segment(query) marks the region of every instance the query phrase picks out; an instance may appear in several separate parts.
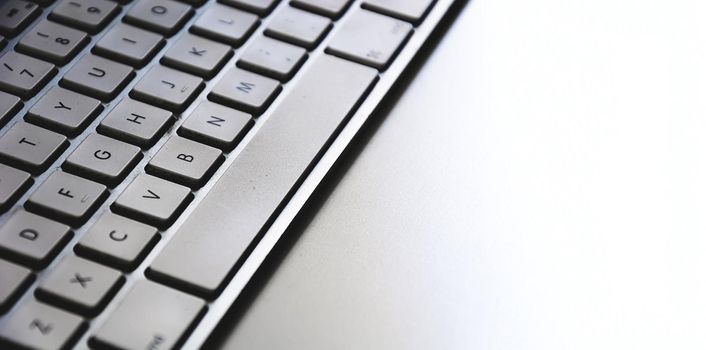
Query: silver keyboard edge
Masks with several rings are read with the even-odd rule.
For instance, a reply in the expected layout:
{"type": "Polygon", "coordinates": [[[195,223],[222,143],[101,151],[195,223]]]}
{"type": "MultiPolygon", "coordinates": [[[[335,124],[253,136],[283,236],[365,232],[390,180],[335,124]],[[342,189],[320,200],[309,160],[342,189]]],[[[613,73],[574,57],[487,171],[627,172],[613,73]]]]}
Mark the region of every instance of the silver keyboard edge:
{"type": "MultiPolygon", "coordinates": [[[[198,349],[205,342],[297,214],[360,129],[446,14],[453,3],[467,0],[436,0],[432,8],[407,42],[388,69],[379,74],[380,79],[367,97],[337,136],[256,245],[238,271],[217,298],[208,304],[208,310],[182,346],[183,349],[198,349]]],[[[263,115],[257,118],[253,127],[235,149],[229,152],[225,161],[202,188],[195,192],[195,198],[169,230],[161,231],[162,238],[153,248],[137,269],[127,275],[125,283],[99,316],[89,321],[89,326],[75,346],[79,349],[88,349],[87,341],[137,281],[146,278],[144,272],[180,226],[232,163],[240,152],[289,92],[306,72],[310,63],[319,55],[323,55],[327,44],[341,25],[350,15],[356,7],[360,7],[363,0],[354,0],[349,10],[335,22],[334,26],[321,43],[309,53],[309,57],[295,77],[283,85],[283,90],[263,115]]],[[[74,236],[49,266],[37,273],[36,281],[15,304],[14,308],[34,296],[34,289],[47,277],[47,273],[65,256],[73,253],[73,247],[95,222],[131,181],[137,175],[144,172],[144,167],[167,140],[201,101],[205,100],[208,93],[223,76],[239,60],[242,53],[252,42],[252,38],[263,35],[267,23],[276,13],[289,4],[288,0],[281,0],[245,42],[225,64],[223,69],[206,83],[205,88],[175,122],[153,146],[144,152],[144,156],[120,185],[112,189],[111,193],[95,214],[80,228],[73,230],[74,236]]],[[[85,55],[110,28],[118,23],[136,2],[123,6],[121,10],[99,35],[95,35],[70,64],[59,68],[59,73],[34,97],[26,101],[24,105],[3,128],[3,134],[16,122],[21,121],[31,106],[52,86],[56,86],[63,75],[81,56],[85,55]]],[[[48,169],[57,169],[86,136],[96,129],[101,120],[124,98],[152,64],[135,71],[137,74],[116,98],[104,105],[104,109],[85,129],[78,137],[71,139],[71,145],[48,169]]],[[[174,43],[195,21],[213,0],[207,0],[176,34],[170,37],[151,62],[157,62],[174,43]]],[[[58,2],[50,6],[21,33],[7,43],[1,54],[12,50],[17,40],[44,18],[58,2]]],[[[17,203],[24,203],[32,192],[53,172],[48,171],[35,178],[35,183],[18,199],[17,203]]],[[[0,216],[0,225],[6,221],[19,207],[15,207],[0,216]]],[[[3,316],[11,315],[11,310],[3,316]]]]}

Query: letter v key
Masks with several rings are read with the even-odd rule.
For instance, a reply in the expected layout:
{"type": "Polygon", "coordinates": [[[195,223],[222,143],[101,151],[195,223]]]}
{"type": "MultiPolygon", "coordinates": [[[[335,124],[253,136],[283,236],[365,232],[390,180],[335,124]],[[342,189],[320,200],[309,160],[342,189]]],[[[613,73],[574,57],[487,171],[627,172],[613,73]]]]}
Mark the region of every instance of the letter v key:
{"type": "Polygon", "coordinates": [[[148,174],[143,173],[137,176],[120,195],[111,206],[112,212],[155,226],[160,229],[165,229],[172,224],[181,211],[186,207],[193,197],[190,188],[170,182],[148,174]]]}

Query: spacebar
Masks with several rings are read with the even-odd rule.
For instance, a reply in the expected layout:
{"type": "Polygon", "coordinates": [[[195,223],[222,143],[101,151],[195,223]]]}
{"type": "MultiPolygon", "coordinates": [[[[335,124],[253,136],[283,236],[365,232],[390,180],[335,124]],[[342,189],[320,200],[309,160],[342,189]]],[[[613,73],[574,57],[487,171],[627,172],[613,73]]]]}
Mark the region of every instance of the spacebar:
{"type": "Polygon", "coordinates": [[[377,70],[331,56],[323,55],[312,62],[299,81],[254,136],[153,262],[148,271],[149,277],[207,298],[214,298],[226,283],[250,245],[296,188],[340,126],[360,103],[377,78],[377,70]]]}

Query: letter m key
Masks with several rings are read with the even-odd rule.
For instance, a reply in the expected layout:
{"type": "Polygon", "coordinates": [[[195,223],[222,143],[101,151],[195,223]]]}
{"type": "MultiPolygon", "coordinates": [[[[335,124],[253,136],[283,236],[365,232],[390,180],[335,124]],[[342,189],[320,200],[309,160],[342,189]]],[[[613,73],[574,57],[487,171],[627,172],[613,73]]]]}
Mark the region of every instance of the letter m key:
{"type": "Polygon", "coordinates": [[[237,85],[237,89],[245,93],[250,93],[250,92],[256,85],[253,83],[244,82],[240,82],[238,86],[237,85]]]}

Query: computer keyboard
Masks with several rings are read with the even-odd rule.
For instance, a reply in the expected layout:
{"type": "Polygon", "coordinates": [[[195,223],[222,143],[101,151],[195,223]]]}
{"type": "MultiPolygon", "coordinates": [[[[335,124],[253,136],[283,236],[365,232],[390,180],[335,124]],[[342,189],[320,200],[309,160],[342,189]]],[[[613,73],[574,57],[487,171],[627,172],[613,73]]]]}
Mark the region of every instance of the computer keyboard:
{"type": "Polygon", "coordinates": [[[0,5],[0,243],[0,347],[44,349],[80,348],[161,349],[200,346],[286,227],[275,224],[297,210],[393,84],[450,7],[452,0],[56,0],[7,0],[0,5]]]}

